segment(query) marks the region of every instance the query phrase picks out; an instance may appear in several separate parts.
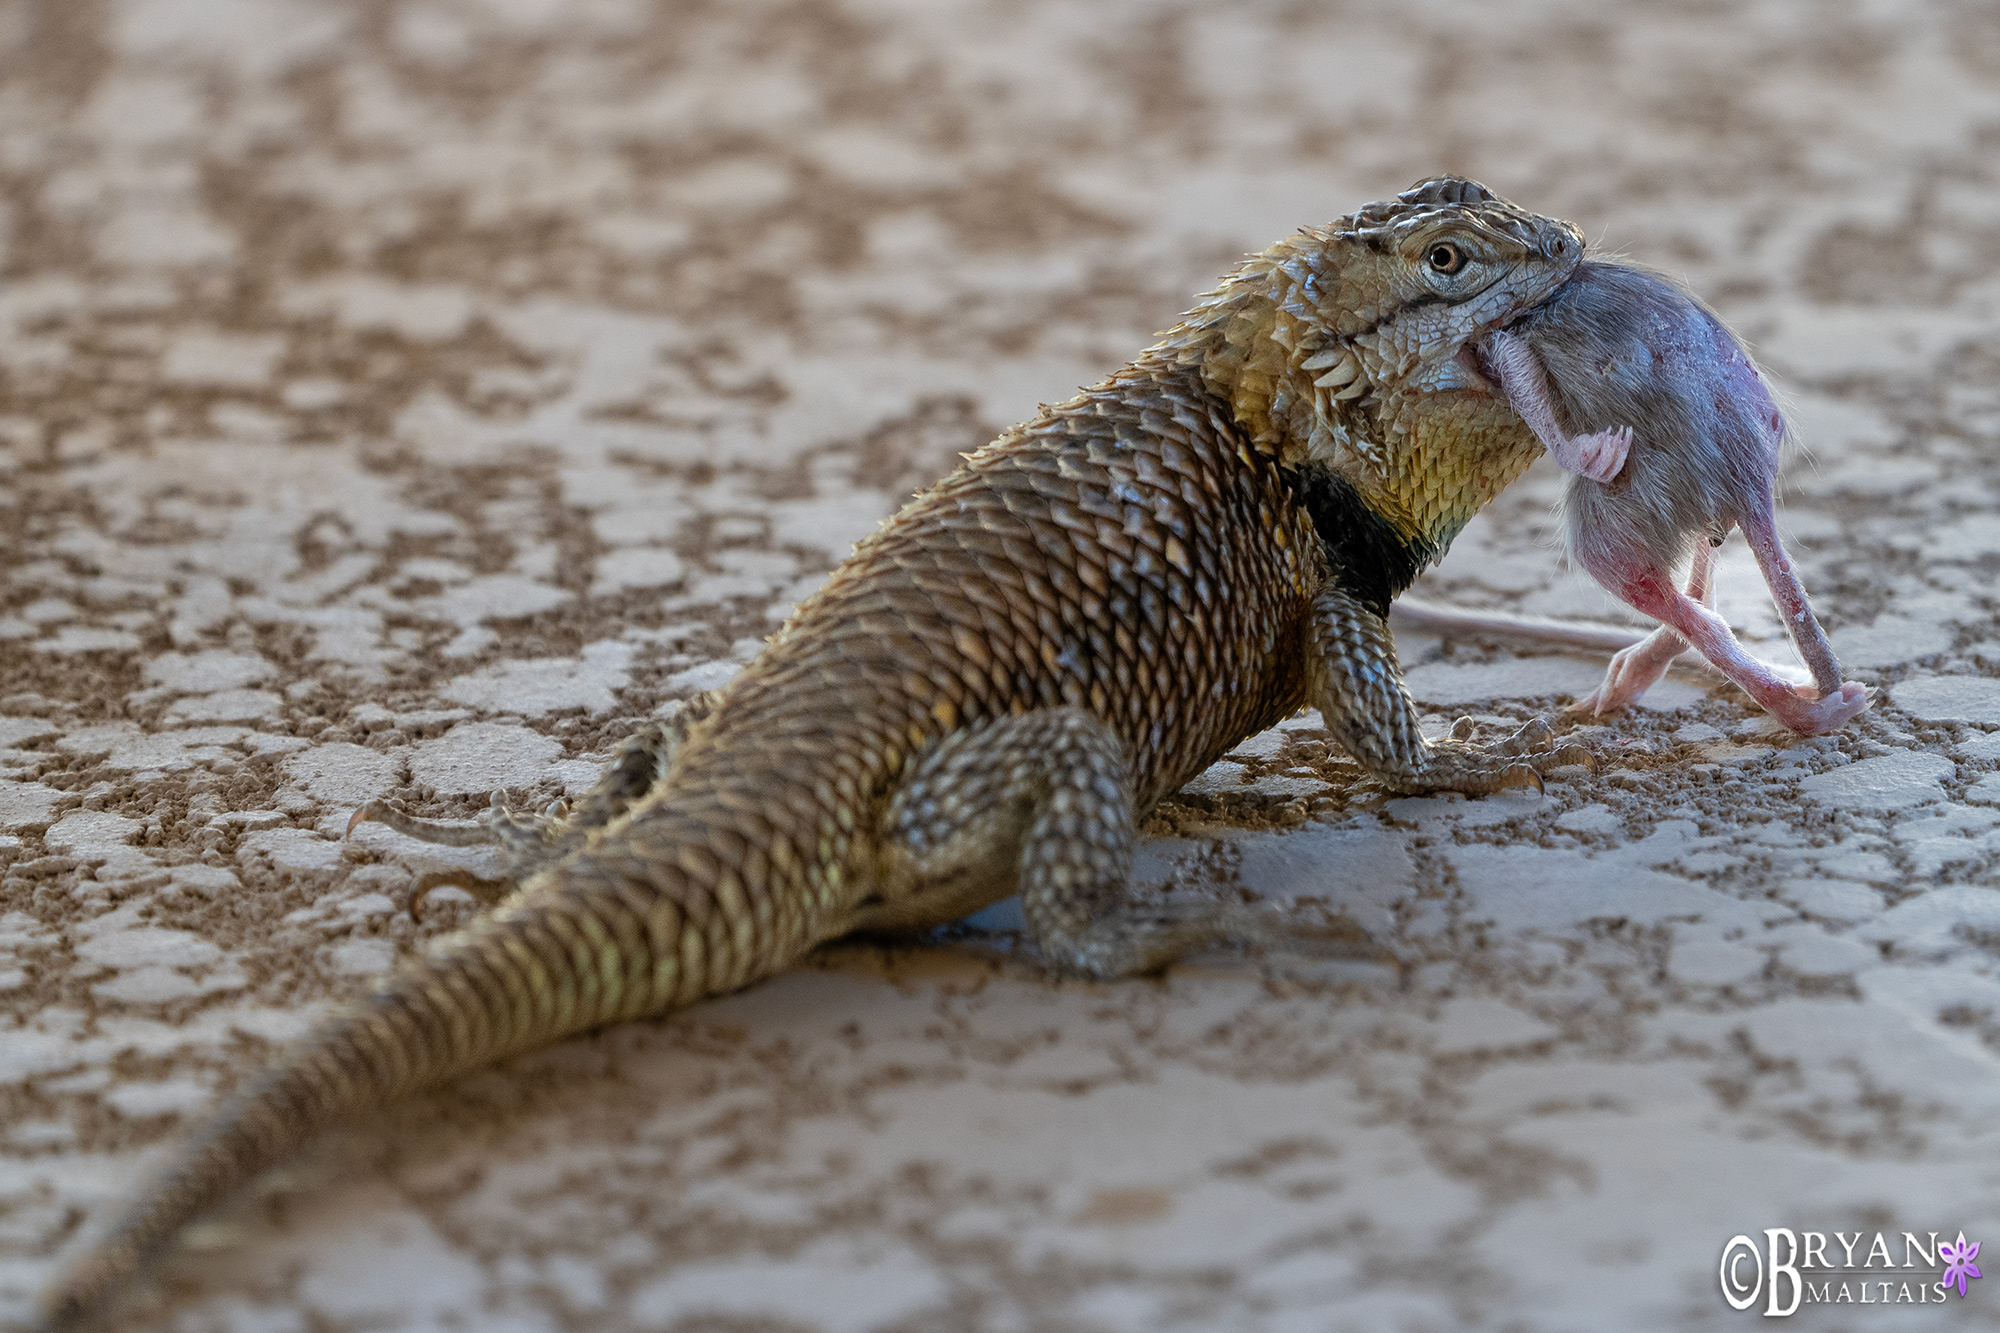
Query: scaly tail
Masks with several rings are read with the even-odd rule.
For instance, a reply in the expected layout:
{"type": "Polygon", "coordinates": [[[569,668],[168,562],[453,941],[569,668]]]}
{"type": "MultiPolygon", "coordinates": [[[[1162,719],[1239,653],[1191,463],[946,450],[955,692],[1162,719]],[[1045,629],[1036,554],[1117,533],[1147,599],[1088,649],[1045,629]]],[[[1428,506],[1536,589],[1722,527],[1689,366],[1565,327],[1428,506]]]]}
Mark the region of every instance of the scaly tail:
{"type": "Polygon", "coordinates": [[[587,854],[547,871],[495,912],[449,938],[307,1037],[222,1109],[153,1183],[104,1240],[80,1259],[49,1292],[44,1309],[45,1333],[68,1333],[97,1325],[125,1286],[161,1257],[183,1227],[328,1128],[424,1086],[585,1030],[654,1013],[747,983],[785,963],[791,950],[717,949],[706,928],[715,914],[708,877],[665,873],[672,886],[645,883],[587,854]]]}

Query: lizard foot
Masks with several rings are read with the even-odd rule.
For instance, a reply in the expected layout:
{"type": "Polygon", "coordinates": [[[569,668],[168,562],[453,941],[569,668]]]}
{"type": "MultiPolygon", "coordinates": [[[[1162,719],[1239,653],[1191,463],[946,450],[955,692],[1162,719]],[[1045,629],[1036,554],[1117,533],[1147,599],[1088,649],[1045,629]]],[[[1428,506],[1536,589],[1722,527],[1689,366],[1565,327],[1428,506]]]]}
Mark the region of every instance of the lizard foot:
{"type": "Polygon", "coordinates": [[[380,823],[399,833],[438,845],[461,846],[480,846],[492,841],[491,832],[483,822],[446,821],[423,819],[409,814],[389,798],[373,798],[354,810],[344,834],[350,838],[361,824],[371,822],[380,823]]]}
{"type": "Polygon", "coordinates": [[[511,854],[522,855],[556,841],[564,830],[569,813],[567,800],[557,799],[538,813],[516,813],[506,806],[501,791],[490,794],[488,810],[471,822],[430,820],[413,816],[384,797],[365,802],[351,817],[346,831],[349,836],[363,822],[378,822],[400,833],[437,845],[468,846],[495,844],[511,854]]]}
{"type": "Polygon", "coordinates": [[[1455,723],[1449,738],[1433,743],[1423,769],[1405,790],[1425,791],[1454,790],[1476,795],[1518,787],[1544,789],[1543,774],[1557,767],[1578,763],[1595,771],[1595,759],[1586,747],[1574,743],[1558,745],[1546,717],[1533,718],[1505,739],[1487,746],[1475,742],[1476,724],[1464,716],[1455,723]]]}
{"type": "Polygon", "coordinates": [[[368,801],[355,811],[346,830],[350,836],[363,822],[379,822],[403,834],[434,844],[456,846],[497,845],[507,863],[507,882],[521,882],[578,847],[594,831],[616,820],[655,790],[672,767],[687,733],[713,710],[720,695],[712,691],[687,701],[673,718],[647,724],[619,743],[594,784],[573,807],[567,799],[557,799],[538,812],[517,812],[506,806],[502,792],[491,793],[489,808],[473,821],[440,821],[415,817],[385,797],[368,801]]]}
{"type": "Polygon", "coordinates": [[[1225,944],[1238,944],[1258,953],[1395,963],[1398,958],[1359,924],[1342,915],[1323,915],[1276,903],[1220,904],[1212,902],[1174,902],[1124,906],[1092,921],[1083,932],[1059,942],[1045,942],[1041,950],[1043,964],[1053,976],[1099,980],[1154,973],[1189,954],[1225,944]]]}
{"type": "Polygon", "coordinates": [[[389,800],[378,797],[363,804],[350,819],[347,830],[349,837],[364,822],[378,822],[402,834],[436,845],[464,847],[495,846],[500,852],[505,873],[491,881],[458,869],[422,875],[408,891],[405,907],[413,918],[430,890],[447,884],[465,889],[489,905],[516,887],[559,853],[572,821],[567,801],[558,799],[536,814],[517,813],[506,807],[500,792],[493,792],[487,810],[474,821],[443,821],[414,817],[389,800]]]}
{"type": "Polygon", "coordinates": [[[1312,910],[1308,904],[1275,905],[1251,904],[1227,908],[1223,923],[1229,934],[1252,949],[1313,957],[1399,963],[1398,957],[1362,925],[1346,915],[1312,910]]]}

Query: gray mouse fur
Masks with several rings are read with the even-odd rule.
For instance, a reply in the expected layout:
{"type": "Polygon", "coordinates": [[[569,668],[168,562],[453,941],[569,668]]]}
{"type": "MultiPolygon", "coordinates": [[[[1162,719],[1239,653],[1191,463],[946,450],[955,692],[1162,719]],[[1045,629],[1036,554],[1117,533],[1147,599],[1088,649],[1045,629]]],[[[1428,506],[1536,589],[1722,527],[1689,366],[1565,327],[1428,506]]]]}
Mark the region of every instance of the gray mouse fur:
{"type": "Polygon", "coordinates": [[[1704,303],[1666,276],[1636,266],[1588,260],[1554,297],[1509,331],[1526,340],[1544,365],[1557,418],[1576,437],[1623,425],[1643,426],[1620,473],[1609,486],[1572,475],[1564,502],[1568,543],[1581,564],[1594,552],[1617,557],[1639,549],[1669,568],[1684,562],[1698,537],[1717,536],[1769,505],[1781,450],[1790,438],[1789,426],[1741,344],[1704,303]]]}
{"type": "Polygon", "coordinates": [[[1776,533],[1774,487],[1790,427],[1748,352],[1712,311],[1676,282],[1651,270],[1620,262],[1588,259],[1554,296],[1481,346],[1486,369],[1570,477],[1564,507],[1570,553],[1600,584],[1663,626],[1648,639],[1617,654],[1603,684],[1584,704],[1603,712],[1631,702],[1690,644],[1788,726],[1807,735],[1832,730],[1867,707],[1866,689],[1840,680],[1838,664],[1776,533]],[[1744,652],[1723,622],[1708,607],[1714,550],[1733,526],[1742,528],[1815,685],[1811,691],[1796,686],[1744,652]],[[1687,594],[1674,588],[1672,571],[1685,559],[1692,565],[1687,594]]]}

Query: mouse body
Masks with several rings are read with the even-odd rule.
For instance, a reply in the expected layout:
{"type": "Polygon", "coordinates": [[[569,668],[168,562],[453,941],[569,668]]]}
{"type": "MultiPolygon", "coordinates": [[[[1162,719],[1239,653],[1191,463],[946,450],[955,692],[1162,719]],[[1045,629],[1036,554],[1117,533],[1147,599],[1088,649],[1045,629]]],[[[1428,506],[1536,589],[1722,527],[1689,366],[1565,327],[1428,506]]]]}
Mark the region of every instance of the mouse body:
{"type": "Polygon", "coordinates": [[[1581,706],[1607,713],[1635,701],[1690,645],[1793,731],[1811,735],[1835,729],[1869,706],[1865,686],[1841,681],[1838,663],[1775,530],[1775,482],[1790,427],[1748,351],[1713,312],[1673,279],[1637,265],[1588,259],[1549,300],[1486,339],[1479,350],[1494,380],[1569,477],[1563,509],[1569,553],[1599,584],[1662,626],[1651,637],[1618,652],[1598,689],[1581,706]],[[1710,607],[1714,552],[1732,528],[1742,529],[1813,682],[1796,685],[1748,653],[1710,607]],[[1673,571],[1685,561],[1690,569],[1685,591],[1676,587],[1673,571]]]}

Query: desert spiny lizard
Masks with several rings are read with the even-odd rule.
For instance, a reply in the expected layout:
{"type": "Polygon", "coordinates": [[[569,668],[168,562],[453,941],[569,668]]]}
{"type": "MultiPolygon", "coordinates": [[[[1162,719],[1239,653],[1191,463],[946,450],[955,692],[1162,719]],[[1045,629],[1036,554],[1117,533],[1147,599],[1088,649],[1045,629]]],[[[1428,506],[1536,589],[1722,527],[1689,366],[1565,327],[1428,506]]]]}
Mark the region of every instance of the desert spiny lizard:
{"type": "Polygon", "coordinates": [[[1040,955],[1056,969],[1103,979],[1144,972],[1217,939],[1283,940],[1293,925],[1276,907],[1138,907],[1125,894],[1139,819],[1237,742],[1309,703],[1366,771],[1393,789],[1484,791],[1526,783],[1581,754],[1535,722],[1498,744],[1426,739],[1402,683],[1385,617],[1389,604],[1541,447],[1480,370],[1470,344],[1550,297],[1581,261],[1583,240],[1575,225],[1525,212],[1470,180],[1441,176],[1251,257],[1129,366],[986,445],[866,539],[723,692],[683,716],[688,726],[635,736],[576,810],[560,818],[497,815],[490,830],[514,856],[518,889],[285,1051],[214,1115],[48,1295],[47,1330],[89,1326],[187,1224],[326,1129],[399,1095],[578,1032],[671,1010],[766,978],[836,936],[945,923],[1016,891],[1040,955]]]}

